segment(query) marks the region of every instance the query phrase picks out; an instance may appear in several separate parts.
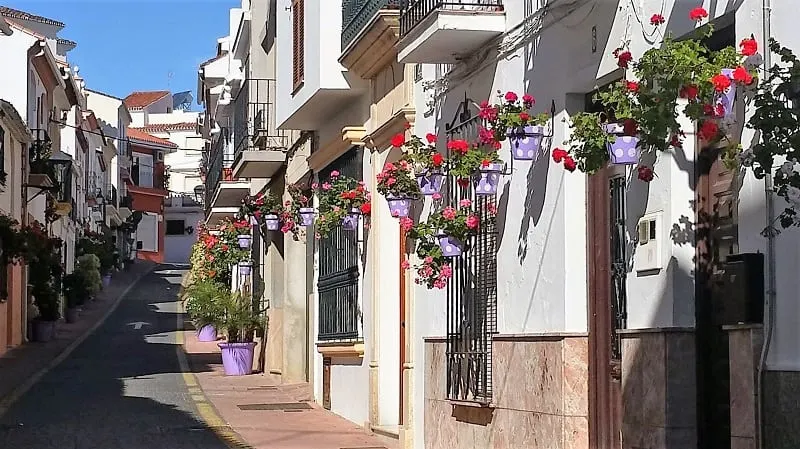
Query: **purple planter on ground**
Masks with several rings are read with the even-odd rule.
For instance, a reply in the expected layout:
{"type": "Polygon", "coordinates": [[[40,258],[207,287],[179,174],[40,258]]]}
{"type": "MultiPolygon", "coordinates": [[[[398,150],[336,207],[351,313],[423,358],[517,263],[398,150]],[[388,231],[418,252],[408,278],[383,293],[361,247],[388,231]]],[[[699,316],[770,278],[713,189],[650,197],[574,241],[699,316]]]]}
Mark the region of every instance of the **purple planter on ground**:
{"type": "Polygon", "coordinates": [[[299,212],[303,226],[309,226],[313,225],[315,217],[315,213],[313,208],[309,207],[303,207],[299,208],[299,212]]]}
{"type": "Polygon", "coordinates": [[[442,173],[434,172],[427,172],[429,173],[419,174],[416,177],[418,184],[423,195],[432,195],[439,193],[443,184],[444,176],[442,173]]]}
{"type": "Polygon", "coordinates": [[[32,332],[34,341],[39,342],[48,342],[52,340],[55,334],[56,330],[55,331],[56,321],[45,321],[36,319],[32,321],[33,325],[32,332]]]}
{"type": "Polygon", "coordinates": [[[412,199],[408,197],[388,197],[387,200],[391,215],[394,217],[408,217],[410,211],[412,199]]]}
{"type": "Polygon", "coordinates": [[[526,127],[507,132],[507,136],[511,145],[511,153],[513,158],[517,160],[525,160],[536,161],[540,152],[541,144],[545,129],[541,126],[524,126],[526,127]]]}
{"type": "Polygon", "coordinates": [[[346,230],[353,231],[357,229],[358,224],[360,216],[360,212],[356,210],[352,210],[351,212],[346,215],[342,218],[342,227],[346,230]]]}
{"type": "Polygon", "coordinates": [[[111,276],[110,274],[108,275],[104,275],[102,278],[102,286],[105,288],[110,286],[111,282],[111,276]]]}
{"type": "Polygon", "coordinates": [[[242,234],[237,236],[237,240],[238,244],[241,249],[246,249],[250,247],[251,245],[252,237],[249,235],[242,234]]]}
{"type": "Polygon", "coordinates": [[[280,229],[280,220],[278,216],[273,214],[269,214],[264,217],[266,229],[271,231],[275,231],[280,229]]]}
{"type": "Polygon", "coordinates": [[[463,242],[453,237],[445,235],[440,235],[438,242],[444,256],[447,257],[455,257],[460,256],[463,252],[463,242]]]}
{"type": "Polygon", "coordinates": [[[734,69],[722,69],[721,74],[731,79],[731,85],[723,92],[715,94],[715,114],[719,106],[721,106],[724,112],[722,117],[729,117],[734,114],[734,105],[736,93],[736,85],[733,81],[733,75],[734,69]]]}
{"type": "Polygon", "coordinates": [[[613,142],[607,141],[607,149],[609,153],[611,163],[619,165],[632,165],[638,163],[639,154],[638,143],[640,138],[633,136],[628,136],[623,134],[623,129],[622,125],[616,124],[608,124],[605,128],[607,134],[616,136],[613,142]]]}
{"type": "Polygon", "coordinates": [[[197,331],[197,335],[198,341],[203,342],[212,342],[217,340],[217,333],[215,327],[212,325],[208,324],[203,326],[197,331]]]}
{"type": "Polygon", "coordinates": [[[251,342],[249,343],[219,343],[218,345],[221,349],[224,373],[229,376],[251,375],[253,362],[254,350],[256,343],[251,342]]]}
{"type": "Polygon", "coordinates": [[[500,178],[502,171],[502,165],[498,163],[492,163],[485,167],[480,167],[478,171],[473,176],[473,183],[476,195],[493,195],[497,193],[500,178]]]}

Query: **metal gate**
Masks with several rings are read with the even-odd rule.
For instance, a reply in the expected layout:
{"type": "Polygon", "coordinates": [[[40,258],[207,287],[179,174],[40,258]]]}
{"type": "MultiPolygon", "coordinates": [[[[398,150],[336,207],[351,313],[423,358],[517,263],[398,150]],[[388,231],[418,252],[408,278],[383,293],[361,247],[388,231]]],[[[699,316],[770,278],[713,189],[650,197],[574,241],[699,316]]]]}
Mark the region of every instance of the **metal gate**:
{"type": "MultiPolygon", "coordinates": [[[[319,306],[319,326],[318,339],[322,341],[343,340],[352,340],[360,338],[359,331],[362,318],[359,303],[359,231],[349,231],[337,226],[326,236],[319,240],[319,273],[318,284],[319,306]]],[[[347,176],[358,180],[362,179],[362,150],[358,147],[354,147],[318,173],[320,182],[328,180],[332,171],[337,170],[343,176],[347,176]]]]}
{"type": "Polygon", "coordinates": [[[621,361],[621,345],[619,335],[617,331],[626,328],[627,309],[626,286],[627,265],[626,254],[626,186],[624,177],[618,176],[610,178],[610,212],[611,266],[611,315],[612,319],[611,334],[611,353],[612,363],[621,361]]]}
{"type": "MultiPolygon", "coordinates": [[[[480,226],[476,235],[467,242],[467,250],[461,256],[452,258],[453,276],[448,285],[447,294],[447,394],[450,399],[490,403],[492,398],[492,334],[496,333],[497,293],[497,233],[495,215],[492,211],[496,200],[495,196],[476,196],[471,183],[466,187],[459,186],[455,177],[448,176],[444,205],[457,207],[461,200],[467,198],[471,200],[480,219],[480,226]]],[[[465,97],[452,122],[446,125],[448,139],[462,139],[472,142],[477,141],[481,120],[476,114],[474,102],[465,97]]]]}

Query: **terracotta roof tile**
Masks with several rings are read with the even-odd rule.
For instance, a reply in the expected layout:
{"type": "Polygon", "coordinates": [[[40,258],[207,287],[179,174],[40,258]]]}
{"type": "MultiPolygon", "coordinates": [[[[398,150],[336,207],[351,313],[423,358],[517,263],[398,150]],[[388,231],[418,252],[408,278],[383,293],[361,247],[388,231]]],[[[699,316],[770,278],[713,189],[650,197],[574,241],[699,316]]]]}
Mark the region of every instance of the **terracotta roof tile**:
{"type": "Polygon", "coordinates": [[[124,100],[125,105],[132,110],[144,108],[171,94],[169,91],[141,91],[139,92],[134,92],[127,96],[124,100]]]}
{"type": "Polygon", "coordinates": [[[168,140],[153,136],[147,133],[136,128],[132,128],[128,127],[127,130],[127,134],[128,138],[141,141],[160,145],[165,146],[172,148],[177,148],[179,146],[168,140]]]}
{"type": "Polygon", "coordinates": [[[147,125],[143,127],[135,127],[139,130],[148,133],[160,133],[174,131],[191,131],[197,129],[197,124],[194,122],[181,122],[183,123],[160,124],[153,124],[147,125]]]}
{"type": "Polygon", "coordinates": [[[64,28],[65,24],[59,21],[36,15],[29,13],[4,6],[0,6],[0,15],[7,17],[31,21],[64,28]]]}

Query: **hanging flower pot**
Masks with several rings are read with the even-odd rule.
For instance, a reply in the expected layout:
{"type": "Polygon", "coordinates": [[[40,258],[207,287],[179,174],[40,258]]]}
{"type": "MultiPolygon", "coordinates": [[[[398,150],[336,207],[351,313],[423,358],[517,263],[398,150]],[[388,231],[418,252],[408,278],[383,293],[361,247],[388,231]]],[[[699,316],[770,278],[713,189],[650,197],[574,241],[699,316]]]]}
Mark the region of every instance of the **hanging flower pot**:
{"type": "Polygon", "coordinates": [[[361,214],[359,210],[354,208],[347,214],[342,218],[342,227],[346,230],[352,231],[356,230],[358,225],[360,216],[361,214]]]}
{"type": "Polygon", "coordinates": [[[394,217],[408,217],[410,211],[411,203],[412,199],[407,197],[387,197],[387,200],[391,215],[394,217]]]}
{"type": "Polygon", "coordinates": [[[278,215],[273,214],[269,214],[264,216],[265,225],[268,230],[272,231],[276,231],[280,229],[280,219],[278,215]]]}
{"type": "Polygon", "coordinates": [[[251,235],[247,234],[241,234],[237,236],[237,240],[238,244],[241,249],[246,249],[250,248],[252,240],[252,239],[251,235]]]}
{"type": "Polygon", "coordinates": [[[460,256],[463,252],[463,242],[451,236],[445,235],[439,235],[438,242],[444,256],[447,257],[455,257],[460,256]]]}
{"type": "Polygon", "coordinates": [[[239,274],[242,275],[250,275],[252,267],[252,262],[250,261],[242,261],[238,263],[239,270],[239,274]]]}
{"type": "Polygon", "coordinates": [[[309,226],[313,225],[315,217],[315,213],[314,208],[310,207],[299,207],[299,212],[303,226],[309,226]]]}
{"type": "Polygon", "coordinates": [[[511,145],[511,151],[512,157],[516,160],[524,160],[537,161],[544,133],[544,127],[540,126],[533,126],[529,125],[522,128],[507,131],[507,136],[511,145]]]}
{"type": "Polygon", "coordinates": [[[733,75],[734,69],[722,69],[721,74],[729,78],[731,81],[730,85],[722,92],[716,93],[714,101],[715,111],[722,110],[722,117],[725,118],[730,117],[734,112],[734,104],[736,93],[736,85],[733,81],[733,75]]]}
{"type": "Polygon", "coordinates": [[[440,192],[443,184],[444,176],[441,172],[429,171],[429,172],[418,174],[416,178],[422,194],[428,196],[433,195],[440,192]]]}
{"type": "Polygon", "coordinates": [[[624,135],[623,130],[623,126],[619,124],[607,124],[605,128],[606,133],[615,136],[614,142],[607,141],[607,148],[610,158],[611,164],[624,165],[631,165],[638,163],[639,151],[638,147],[639,137],[624,135]]]}
{"type": "Polygon", "coordinates": [[[501,172],[502,174],[502,164],[498,163],[491,163],[485,166],[481,166],[473,176],[473,183],[476,195],[493,195],[497,193],[501,172]]]}

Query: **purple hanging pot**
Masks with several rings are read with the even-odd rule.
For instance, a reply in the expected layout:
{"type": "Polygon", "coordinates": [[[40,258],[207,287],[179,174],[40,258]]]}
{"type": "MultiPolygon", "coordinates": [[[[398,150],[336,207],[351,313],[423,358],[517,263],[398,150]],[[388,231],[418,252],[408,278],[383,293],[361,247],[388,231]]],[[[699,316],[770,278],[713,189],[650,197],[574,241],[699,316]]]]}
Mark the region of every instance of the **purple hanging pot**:
{"type": "Polygon", "coordinates": [[[638,163],[639,154],[638,143],[640,138],[633,136],[628,136],[623,134],[623,126],[619,124],[607,124],[605,128],[606,133],[615,136],[614,142],[607,141],[607,149],[609,153],[611,163],[619,165],[632,165],[638,163]]]}
{"type": "Polygon", "coordinates": [[[252,267],[252,262],[247,261],[249,262],[239,262],[238,267],[239,265],[239,274],[242,275],[250,275],[252,267]]]}
{"type": "Polygon", "coordinates": [[[315,217],[315,213],[314,208],[310,207],[300,207],[299,212],[301,220],[303,226],[309,226],[313,225],[315,217]]]}
{"type": "Polygon", "coordinates": [[[516,160],[524,160],[537,161],[545,129],[541,126],[529,126],[522,128],[518,128],[507,132],[507,136],[511,145],[511,151],[512,157],[516,160]]]}
{"type": "Polygon", "coordinates": [[[419,174],[416,177],[418,184],[423,195],[433,195],[440,192],[443,184],[444,176],[441,172],[429,171],[428,172],[419,174]]]}
{"type": "Polygon", "coordinates": [[[387,200],[390,212],[393,217],[408,217],[412,201],[412,198],[406,197],[387,197],[387,200]]]}
{"type": "Polygon", "coordinates": [[[278,216],[274,214],[269,214],[264,216],[265,225],[268,230],[272,231],[276,231],[280,229],[280,220],[278,216]]]}
{"type": "Polygon", "coordinates": [[[722,69],[721,74],[731,79],[731,85],[724,91],[715,95],[715,114],[718,109],[720,105],[724,111],[722,117],[727,118],[734,114],[734,104],[736,93],[736,85],[733,81],[733,75],[734,69],[722,69]]]}
{"type": "Polygon", "coordinates": [[[254,350],[256,343],[251,342],[249,343],[217,343],[221,350],[224,371],[227,376],[238,376],[251,374],[254,355],[254,350]]]}
{"type": "Polygon", "coordinates": [[[444,256],[447,257],[455,257],[460,256],[463,252],[463,242],[453,237],[446,235],[440,235],[438,241],[440,247],[444,256]]]}
{"type": "Polygon", "coordinates": [[[360,211],[357,209],[353,209],[342,218],[342,226],[345,230],[354,231],[357,229],[360,216],[360,211]]]}
{"type": "Polygon", "coordinates": [[[197,331],[197,335],[198,341],[203,342],[212,342],[217,340],[217,332],[214,326],[210,324],[206,324],[197,331]]]}
{"type": "Polygon", "coordinates": [[[499,163],[492,163],[487,166],[481,166],[473,176],[473,183],[476,195],[493,195],[497,193],[499,182],[503,166],[499,163]]]}
{"type": "Polygon", "coordinates": [[[246,249],[250,248],[252,240],[252,239],[251,235],[242,234],[237,236],[237,238],[238,246],[242,249],[246,249]]]}

